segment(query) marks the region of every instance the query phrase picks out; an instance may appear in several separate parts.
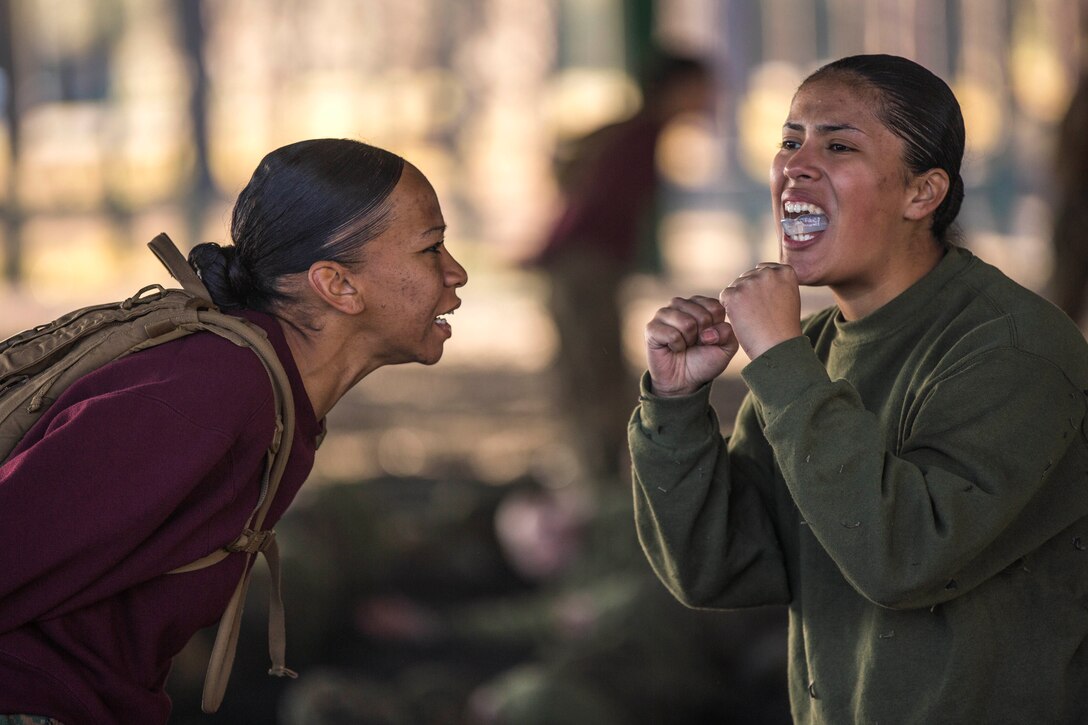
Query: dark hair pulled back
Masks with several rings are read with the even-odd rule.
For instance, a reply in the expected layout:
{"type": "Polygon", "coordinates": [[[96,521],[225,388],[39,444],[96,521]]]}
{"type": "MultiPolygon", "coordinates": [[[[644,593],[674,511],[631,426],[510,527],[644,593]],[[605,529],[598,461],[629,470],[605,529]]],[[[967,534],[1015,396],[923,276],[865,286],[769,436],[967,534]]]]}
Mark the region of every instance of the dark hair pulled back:
{"type": "Polygon", "coordinates": [[[364,243],[384,232],[390,221],[390,195],[400,179],[405,162],[401,157],[368,144],[346,139],[312,139],[291,144],[272,151],[263,158],[233,207],[231,230],[233,245],[203,243],[193,248],[187,257],[209,290],[214,302],[222,308],[242,308],[265,311],[291,298],[278,282],[282,277],[306,271],[315,261],[328,260],[348,265],[361,262],[364,243]]]}
{"type": "Polygon", "coordinates": [[[912,173],[919,174],[937,168],[944,170],[951,181],[948,192],[934,213],[931,232],[940,244],[948,245],[957,234],[953,226],[965,195],[961,169],[965,146],[964,122],[958,101],[948,85],[932,72],[915,62],[898,56],[877,54],[849,56],[824,65],[809,76],[802,85],[839,76],[857,79],[875,91],[881,100],[877,116],[890,131],[905,141],[904,161],[912,173]]]}

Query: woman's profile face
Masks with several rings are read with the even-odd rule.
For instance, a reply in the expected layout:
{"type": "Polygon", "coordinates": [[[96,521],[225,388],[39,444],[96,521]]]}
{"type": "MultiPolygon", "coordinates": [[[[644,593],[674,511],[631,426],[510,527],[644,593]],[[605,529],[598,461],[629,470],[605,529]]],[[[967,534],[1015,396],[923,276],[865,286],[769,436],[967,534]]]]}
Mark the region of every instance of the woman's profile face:
{"type": "Polygon", "coordinates": [[[803,85],[796,93],[783,129],[781,146],[772,163],[770,178],[773,209],[776,221],[804,213],[826,214],[827,229],[813,233],[790,236],[778,227],[781,261],[794,267],[801,285],[829,285],[838,294],[867,294],[888,284],[895,273],[896,260],[917,228],[904,215],[910,195],[907,182],[910,175],[903,159],[903,141],[889,130],[876,115],[878,96],[874,90],[851,80],[830,78],[803,85]]]}
{"type": "Polygon", "coordinates": [[[455,289],[467,283],[467,273],[446,248],[444,242],[445,225],[437,196],[427,179],[413,166],[406,164],[400,180],[391,195],[391,224],[383,233],[367,243],[359,273],[363,282],[365,309],[363,319],[374,349],[384,364],[411,362],[432,364],[441,358],[444,342],[452,335],[452,328],[446,317],[461,304],[455,289]]]}

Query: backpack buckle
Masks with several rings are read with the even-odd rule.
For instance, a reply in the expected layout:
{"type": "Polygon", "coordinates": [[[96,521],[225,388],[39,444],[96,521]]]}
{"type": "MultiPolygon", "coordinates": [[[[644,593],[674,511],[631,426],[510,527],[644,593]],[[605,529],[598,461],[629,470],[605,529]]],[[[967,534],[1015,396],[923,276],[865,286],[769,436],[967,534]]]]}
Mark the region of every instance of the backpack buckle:
{"type": "Polygon", "coordinates": [[[263,552],[273,542],[275,535],[275,530],[269,530],[255,531],[247,527],[234,541],[224,547],[228,551],[234,553],[243,552],[249,554],[255,554],[259,552],[263,552]]]}

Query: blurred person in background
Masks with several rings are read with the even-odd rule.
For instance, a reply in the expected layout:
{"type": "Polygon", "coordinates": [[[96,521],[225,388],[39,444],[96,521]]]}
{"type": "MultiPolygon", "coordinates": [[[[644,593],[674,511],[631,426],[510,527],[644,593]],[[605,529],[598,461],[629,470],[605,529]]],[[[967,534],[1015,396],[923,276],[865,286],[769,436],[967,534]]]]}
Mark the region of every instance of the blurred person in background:
{"type": "MultiPolygon", "coordinates": [[[[219,620],[247,562],[244,554],[231,554],[216,565],[184,573],[167,574],[233,539],[255,508],[276,419],[265,367],[251,351],[204,331],[124,357],[78,380],[51,406],[0,470],[0,713],[51,718],[50,723],[166,723],[172,707],[164,686],[173,658],[197,631],[219,620]]],[[[261,162],[233,208],[232,245],[199,244],[188,257],[219,307],[264,329],[291,381],[296,417],[290,460],[265,523],[276,524],[309,474],[328,410],[355,384],[384,364],[438,362],[452,330],[444,317],[460,305],[456,290],[467,282],[466,272],[444,246],[445,225],[436,193],[420,171],[397,155],[356,141],[318,138],[272,150],[261,162]]]]}
{"type": "Polygon", "coordinates": [[[1088,722],[1088,417],[1088,343],[1064,313],[952,241],[963,190],[964,125],[958,102],[945,82],[911,60],[878,54],[844,58],[816,70],[795,93],[771,169],[772,207],[780,222],[780,259],[745,272],[716,298],[677,298],[657,312],[646,328],[648,370],[629,430],[639,536],[654,570],[679,599],[691,606],[724,609],[786,603],[790,613],[790,700],[795,721],[847,723],[1088,722]],[[741,372],[750,390],[729,440],[723,439],[707,393],[741,346],[751,361],[741,372]],[[801,320],[799,285],[827,285],[837,304],[801,320]]]}
{"type": "Polygon", "coordinates": [[[624,430],[636,388],[636,378],[625,357],[622,341],[622,315],[620,294],[623,282],[641,267],[658,272],[655,210],[661,186],[656,160],[659,139],[665,126],[682,114],[711,113],[715,99],[714,78],[706,62],[693,58],[661,53],[644,79],[642,105],[633,116],[595,131],[560,150],[557,175],[563,201],[559,213],[540,250],[530,264],[543,270],[550,283],[550,310],[560,338],[556,362],[561,412],[581,467],[591,481],[617,483],[626,451],[624,430]]]}

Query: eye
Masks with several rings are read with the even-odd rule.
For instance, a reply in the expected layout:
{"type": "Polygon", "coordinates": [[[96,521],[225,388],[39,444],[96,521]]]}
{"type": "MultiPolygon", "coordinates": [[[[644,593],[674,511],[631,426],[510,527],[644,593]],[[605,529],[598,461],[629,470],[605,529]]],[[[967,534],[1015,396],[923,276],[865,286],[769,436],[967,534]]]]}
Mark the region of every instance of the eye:
{"type": "Polygon", "coordinates": [[[854,151],[852,147],[839,143],[831,143],[827,146],[829,150],[835,153],[844,153],[854,151]]]}
{"type": "Polygon", "coordinates": [[[792,139],[783,139],[780,143],[779,147],[783,150],[793,151],[799,149],[801,144],[799,141],[792,139]]]}
{"type": "Polygon", "coordinates": [[[441,249],[444,244],[444,240],[441,240],[436,243],[422,250],[425,253],[432,253],[437,254],[441,252],[441,249]]]}

